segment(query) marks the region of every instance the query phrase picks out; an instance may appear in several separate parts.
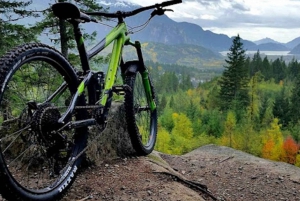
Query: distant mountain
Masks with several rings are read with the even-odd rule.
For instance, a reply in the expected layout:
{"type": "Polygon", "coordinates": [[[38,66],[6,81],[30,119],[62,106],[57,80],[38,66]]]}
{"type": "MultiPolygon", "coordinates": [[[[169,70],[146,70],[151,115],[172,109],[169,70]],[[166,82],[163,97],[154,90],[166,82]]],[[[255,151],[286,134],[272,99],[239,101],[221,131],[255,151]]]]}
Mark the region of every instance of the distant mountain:
{"type": "Polygon", "coordinates": [[[292,49],[296,47],[299,43],[300,45],[300,37],[298,37],[289,42],[285,44],[288,48],[292,49]]]}
{"type": "Polygon", "coordinates": [[[292,49],[289,53],[290,54],[300,54],[300,44],[297,45],[297,46],[292,49]]]}
{"type": "MultiPolygon", "coordinates": [[[[129,31],[137,32],[131,36],[132,40],[139,40],[143,42],[157,43],[169,45],[184,45],[182,44],[199,46],[199,48],[203,48],[211,50],[215,52],[228,51],[232,43],[233,38],[228,37],[227,35],[214,33],[208,30],[203,30],[203,28],[198,25],[186,22],[175,22],[167,16],[157,16],[152,19],[144,30],[138,31],[144,27],[136,27],[143,24],[149,19],[149,18],[152,11],[146,11],[135,16],[124,19],[129,27],[129,31]],[[131,29],[135,27],[137,29],[131,29]]],[[[260,43],[259,45],[247,40],[242,40],[245,49],[250,50],[268,50],[279,51],[288,50],[284,46],[269,38],[266,38],[256,42],[260,43]]],[[[128,11],[141,7],[138,5],[118,0],[112,0],[108,1],[100,0],[99,3],[103,5],[104,8],[108,8],[112,12],[119,10],[128,11]]],[[[87,33],[97,32],[97,41],[101,40],[112,28],[92,23],[81,24],[87,33]]],[[[50,0],[41,1],[39,0],[34,0],[34,6],[36,7],[49,5],[50,0]]],[[[300,36],[298,41],[288,43],[288,48],[291,49],[300,43],[300,36]]],[[[110,25],[116,25],[116,22],[110,21],[103,21],[110,25]]]]}
{"type": "Polygon", "coordinates": [[[265,43],[255,46],[251,47],[250,46],[248,50],[257,51],[257,50],[264,51],[289,51],[290,49],[286,47],[286,46],[279,43],[274,43],[268,42],[270,43],[265,43]]]}
{"type": "MultiPolygon", "coordinates": [[[[142,44],[143,55],[145,60],[150,60],[154,62],[169,64],[175,63],[179,65],[183,65],[198,68],[208,67],[206,63],[210,63],[213,61],[218,65],[212,66],[209,67],[223,66],[219,65],[223,59],[221,55],[203,47],[195,45],[188,44],[184,44],[170,45],[159,43],[148,42],[142,44]]],[[[125,48],[123,53],[125,60],[129,60],[136,59],[136,54],[134,49],[129,48],[125,48]]]]}
{"type": "Polygon", "coordinates": [[[273,43],[278,44],[280,43],[270,38],[266,37],[266,38],[259,40],[253,42],[257,45],[268,43],[273,43]]]}
{"type": "MultiPolygon", "coordinates": [[[[181,44],[189,44],[198,45],[209,49],[217,52],[221,51],[225,51],[229,49],[232,43],[232,38],[229,38],[227,35],[214,33],[208,30],[204,30],[198,25],[186,22],[175,22],[165,15],[163,16],[157,16],[152,19],[147,27],[142,31],[137,33],[132,36],[133,40],[139,40],[143,42],[154,42],[166,44],[170,45],[181,44]]],[[[124,19],[129,26],[134,27],[145,23],[149,18],[152,11],[147,11],[139,14],[135,16],[124,19]]],[[[111,1],[108,3],[101,3],[105,6],[108,5],[111,11],[124,10],[132,10],[137,8],[140,6],[129,4],[123,3],[121,7],[117,5],[120,4],[120,1],[111,1]]],[[[253,42],[245,40],[243,42],[245,47],[256,46],[253,42]]],[[[103,38],[107,32],[103,31],[99,33],[99,38],[103,38]]]]}

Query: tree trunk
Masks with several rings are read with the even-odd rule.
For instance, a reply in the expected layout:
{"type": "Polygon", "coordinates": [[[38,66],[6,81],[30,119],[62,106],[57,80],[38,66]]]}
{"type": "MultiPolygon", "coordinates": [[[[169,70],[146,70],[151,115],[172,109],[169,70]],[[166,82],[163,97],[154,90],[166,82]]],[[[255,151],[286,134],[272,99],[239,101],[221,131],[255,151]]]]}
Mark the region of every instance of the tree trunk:
{"type": "Polygon", "coordinates": [[[66,31],[66,22],[64,20],[60,19],[59,20],[59,24],[60,34],[61,48],[61,52],[67,59],[68,57],[68,39],[66,31]]]}
{"type": "MultiPolygon", "coordinates": [[[[60,34],[61,48],[61,52],[67,59],[68,57],[68,40],[66,24],[65,20],[59,19],[59,28],[60,34]]],[[[67,0],[59,0],[59,2],[64,2],[67,0]]]]}

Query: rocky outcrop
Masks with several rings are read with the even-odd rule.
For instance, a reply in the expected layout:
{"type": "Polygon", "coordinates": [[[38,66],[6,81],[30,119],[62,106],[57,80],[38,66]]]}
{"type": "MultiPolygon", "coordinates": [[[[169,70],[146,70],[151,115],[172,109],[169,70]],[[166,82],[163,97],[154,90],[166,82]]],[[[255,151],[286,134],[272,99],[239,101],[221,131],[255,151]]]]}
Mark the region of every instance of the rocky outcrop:
{"type": "Polygon", "coordinates": [[[112,105],[111,110],[109,114],[107,125],[103,132],[101,132],[101,128],[94,127],[89,129],[89,148],[87,152],[87,156],[89,160],[93,163],[98,163],[104,160],[109,159],[114,159],[120,157],[124,157],[134,155],[135,153],[131,143],[127,129],[127,126],[125,116],[125,112],[124,105],[119,102],[114,102],[112,105]]]}

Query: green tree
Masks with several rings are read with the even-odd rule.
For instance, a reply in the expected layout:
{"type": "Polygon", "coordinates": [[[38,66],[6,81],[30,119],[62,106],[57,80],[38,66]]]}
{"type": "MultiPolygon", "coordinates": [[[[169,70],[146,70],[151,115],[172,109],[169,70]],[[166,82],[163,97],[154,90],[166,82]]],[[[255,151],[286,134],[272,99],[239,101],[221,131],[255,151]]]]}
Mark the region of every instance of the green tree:
{"type": "Polygon", "coordinates": [[[171,132],[174,126],[173,118],[172,117],[173,111],[170,107],[166,107],[168,108],[165,108],[162,114],[159,118],[159,122],[162,126],[163,127],[169,132],[171,132]]]}
{"type": "MultiPolygon", "coordinates": [[[[44,18],[42,21],[37,24],[37,27],[42,30],[40,31],[45,31],[50,37],[51,35],[51,41],[52,41],[57,44],[60,44],[62,54],[66,57],[68,57],[69,53],[69,49],[75,48],[76,46],[74,41],[74,37],[72,25],[64,20],[60,19],[57,19],[53,14],[51,9],[47,9],[43,12],[44,18]]],[[[78,7],[83,11],[81,12],[92,11],[102,11],[103,7],[95,0],[86,0],[78,1],[76,0],[75,2],[78,7]]],[[[84,34],[84,38],[87,39],[92,40],[96,37],[96,32],[95,32],[91,34],[84,34]]],[[[57,1],[52,0],[50,4],[53,4],[57,2],[73,2],[75,1],[67,0],[55,0],[57,1]]]]}
{"type": "Polygon", "coordinates": [[[201,117],[202,123],[202,129],[200,133],[205,133],[209,136],[219,137],[221,136],[223,131],[221,130],[223,129],[222,124],[222,117],[221,113],[217,110],[205,110],[202,115],[202,119],[201,117]]]}
{"type": "Polygon", "coordinates": [[[293,124],[297,124],[299,122],[300,118],[300,109],[299,111],[300,105],[300,75],[299,75],[294,87],[292,91],[292,94],[290,108],[290,117],[293,124]]]}
{"type": "Polygon", "coordinates": [[[162,95],[162,97],[159,102],[159,104],[157,104],[159,108],[158,111],[159,115],[163,114],[162,113],[162,112],[167,105],[167,100],[165,95],[162,95]]]}
{"type": "Polygon", "coordinates": [[[267,57],[266,55],[262,62],[262,64],[263,68],[262,68],[261,72],[265,79],[266,80],[268,80],[272,78],[273,76],[273,68],[272,68],[270,63],[267,57]]]}
{"type": "Polygon", "coordinates": [[[276,80],[274,81],[278,83],[283,80],[284,80],[285,77],[286,79],[287,72],[287,68],[285,62],[281,56],[280,60],[278,57],[272,64],[273,74],[273,78],[276,80]]]}
{"type": "Polygon", "coordinates": [[[279,119],[279,123],[281,124],[283,128],[285,128],[287,127],[289,122],[290,122],[290,116],[289,105],[289,101],[286,94],[286,87],[283,87],[281,91],[276,97],[275,99],[273,111],[274,117],[279,119]]]}
{"type": "Polygon", "coordinates": [[[262,127],[268,127],[273,120],[274,118],[273,112],[274,104],[274,100],[271,98],[267,98],[263,100],[262,107],[260,115],[261,123],[262,127]]]}
{"type": "Polygon", "coordinates": [[[224,71],[220,81],[220,86],[221,88],[219,93],[221,110],[226,110],[230,108],[236,109],[239,108],[243,108],[247,107],[249,103],[248,86],[248,70],[245,66],[245,51],[243,48],[243,44],[239,35],[233,39],[233,43],[227,56],[229,58],[225,60],[227,64],[224,71]]]}
{"type": "Polygon", "coordinates": [[[28,7],[31,3],[31,1],[23,1],[11,0],[7,1],[5,0],[1,0],[0,3],[0,40],[0,55],[13,47],[22,43],[31,41],[35,39],[36,31],[22,25],[17,24],[18,20],[22,19],[29,16],[36,16],[36,13],[32,12],[33,11],[28,10],[28,7]]]}
{"type": "Polygon", "coordinates": [[[262,61],[259,50],[258,49],[257,53],[254,54],[250,67],[250,75],[251,77],[255,75],[255,73],[256,73],[262,70],[263,69],[262,62],[262,61]]]}
{"type": "Polygon", "coordinates": [[[191,79],[190,75],[187,75],[183,74],[182,76],[182,80],[180,86],[181,89],[184,90],[192,89],[193,87],[191,80],[191,79]]]}
{"type": "Polygon", "coordinates": [[[289,77],[293,80],[298,77],[300,69],[300,67],[298,62],[294,57],[291,62],[288,65],[288,71],[289,77]]]}

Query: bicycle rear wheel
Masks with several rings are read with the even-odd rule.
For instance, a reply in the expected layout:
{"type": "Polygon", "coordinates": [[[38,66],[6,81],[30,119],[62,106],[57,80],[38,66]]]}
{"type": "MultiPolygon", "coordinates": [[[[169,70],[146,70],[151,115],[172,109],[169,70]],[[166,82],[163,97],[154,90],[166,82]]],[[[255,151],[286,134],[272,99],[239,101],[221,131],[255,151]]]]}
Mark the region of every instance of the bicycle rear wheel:
{"type": "MultiPolygon", "coordinates": [[[[61,127],[56,123],[66,109],[70,99],[76,91],[79,82],[76,75],[75,71],[63,56],[52,48],[42,44],[27,44],[16,48],[4,55],[0,60],[0,137],[0,191],[3,197],[9,200],[58,200],[74,180],[81,158],[73,160],[83,149],[86,145],[87,137],[87,128],[81,128],[76,130],[64,131],[57,131],[61,127]]],[[[85,113],[79,111],[72,118],[78,120],[85,118],[85,113]]],[[[85,104],[84,97],[79,99],[79,104],[83,106],[85,104]]]]}
{"type": "MultiPolygon", "coordinates": [[[[137,72],[136,74],[128,75],[126,76],[125,81],[126,84],[131,87],[132,91],[130,92],[126,92],[125,99],[125,104],[126,118],[128,130],[131,140],[133,147],[138,155],[146,155],[150,154],[153,150],[156,142],[157,132],[157,109],[151,111],[148,105],[147,98],[144,87],[141,73],[137,72]]],[[[151,81],[149,76],[152,94],[155,98],[155,93],[154,88],[151,81]]]]}

